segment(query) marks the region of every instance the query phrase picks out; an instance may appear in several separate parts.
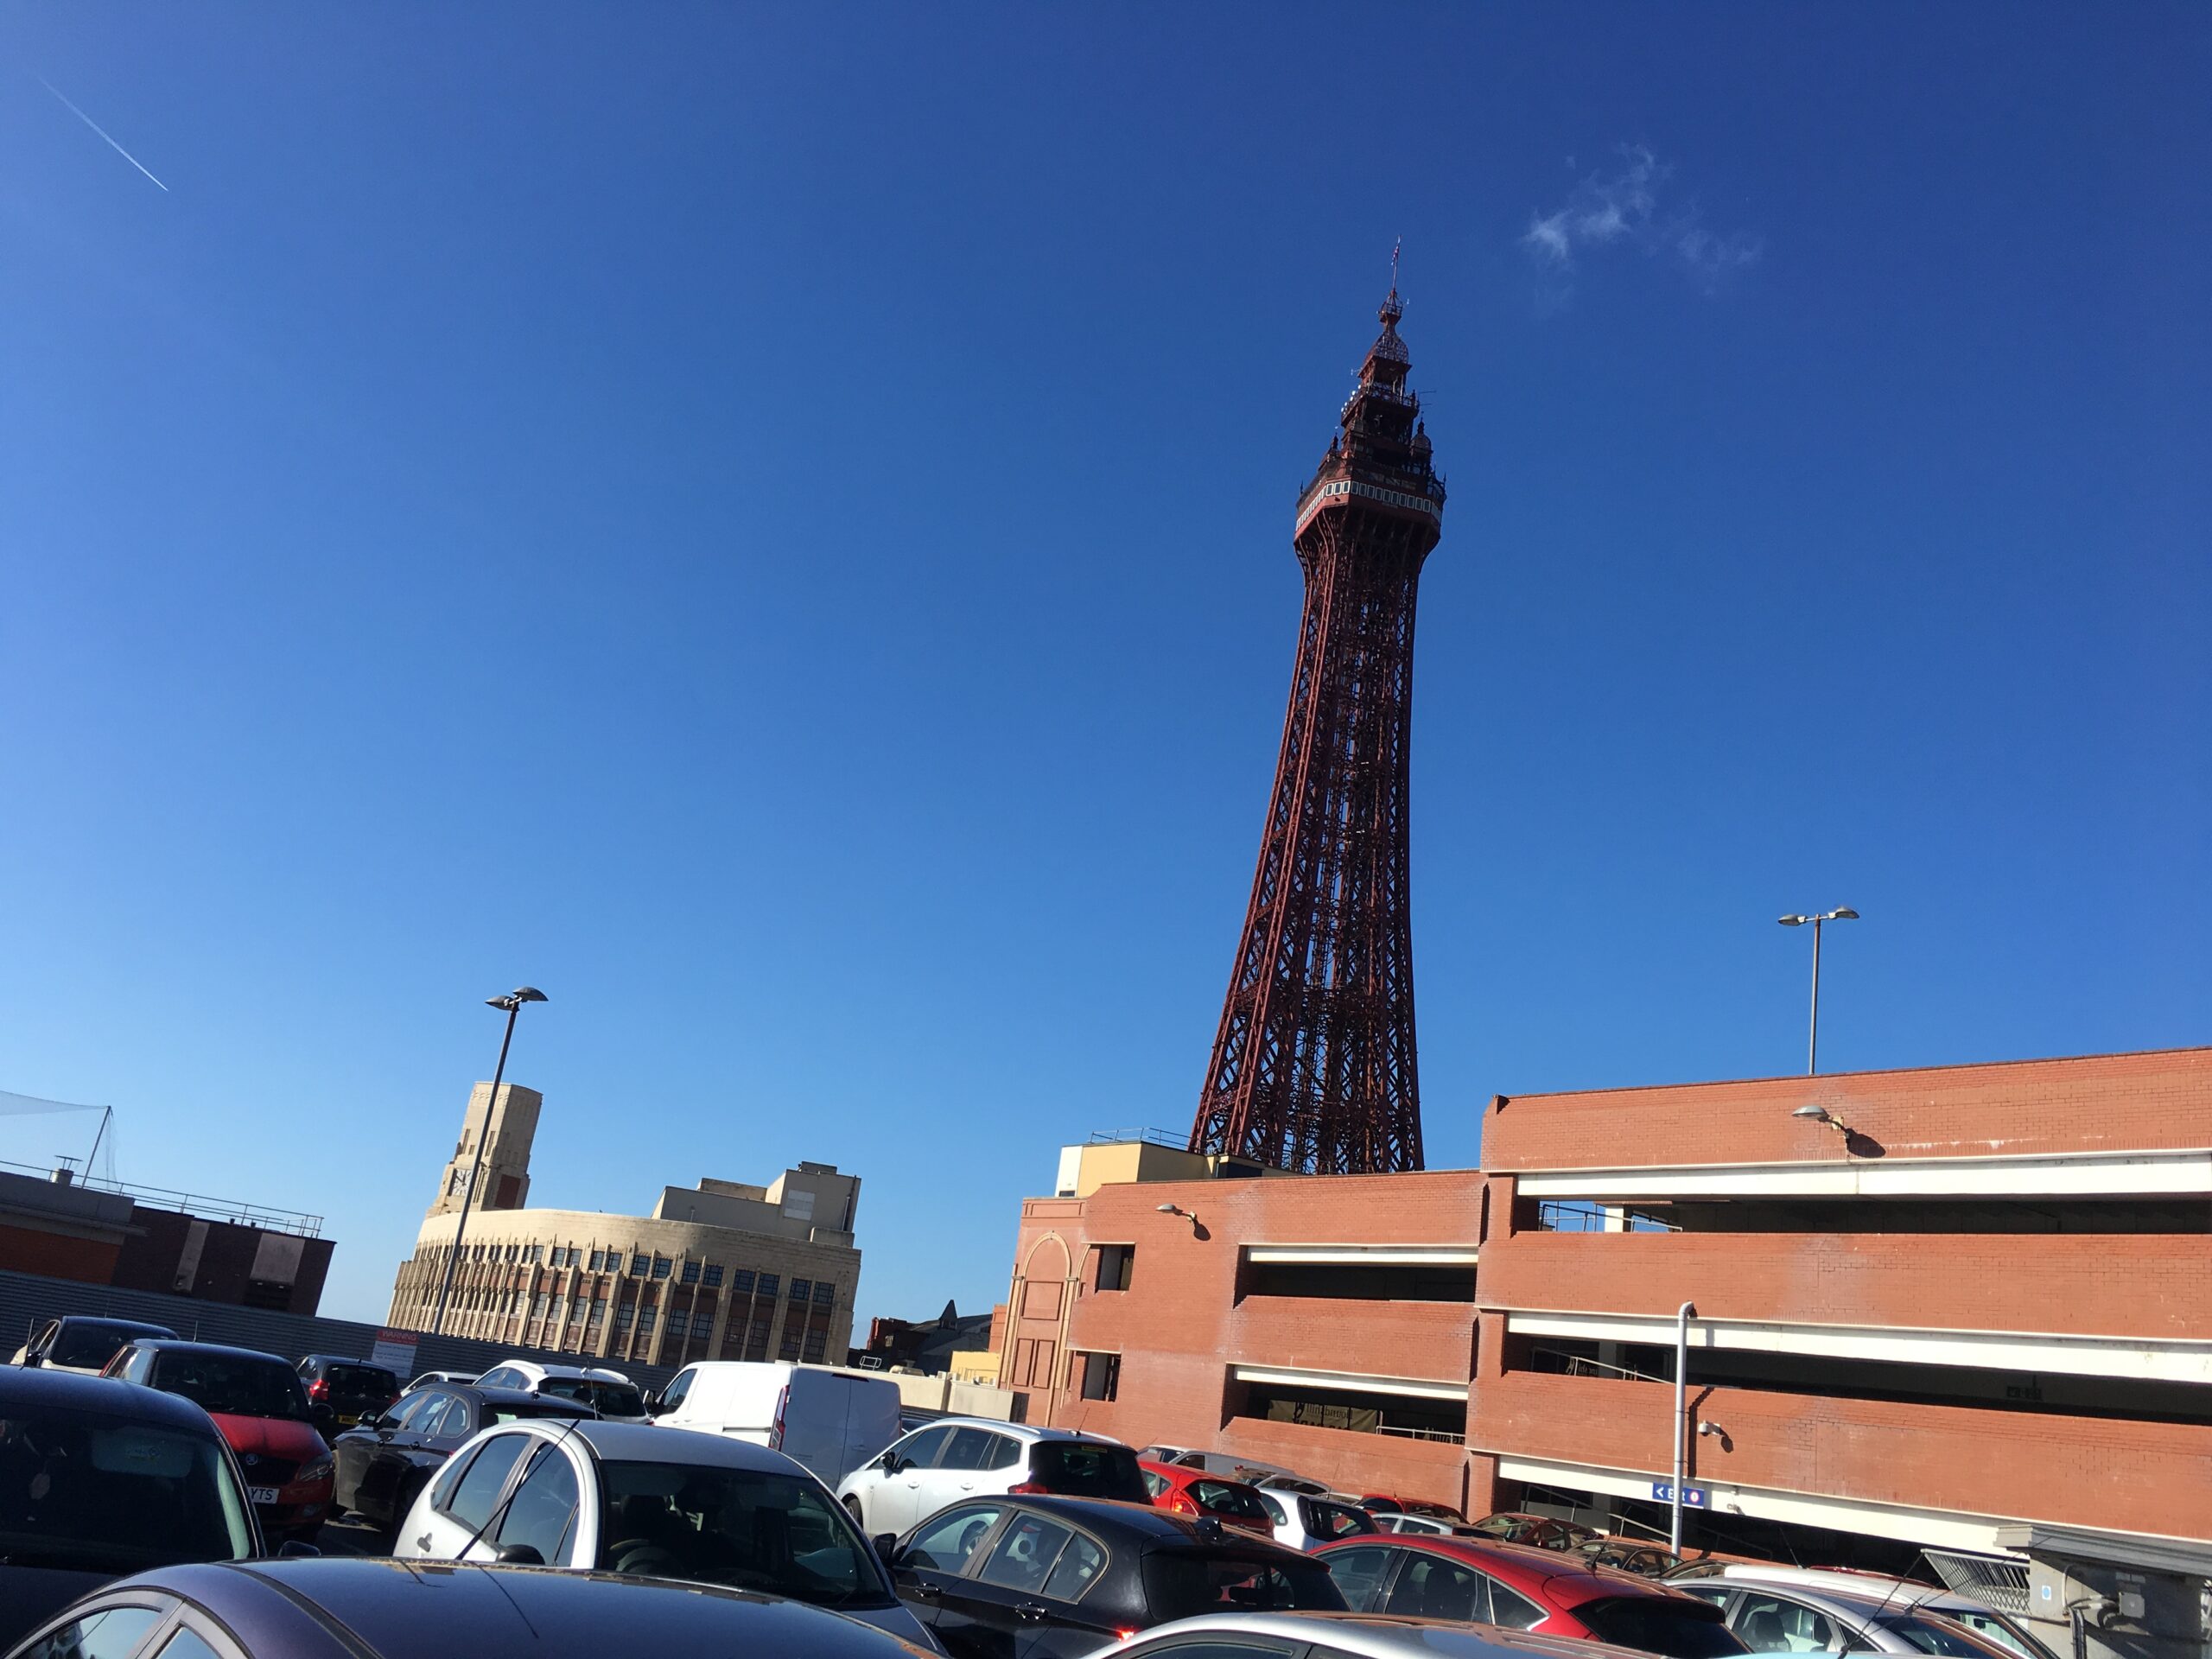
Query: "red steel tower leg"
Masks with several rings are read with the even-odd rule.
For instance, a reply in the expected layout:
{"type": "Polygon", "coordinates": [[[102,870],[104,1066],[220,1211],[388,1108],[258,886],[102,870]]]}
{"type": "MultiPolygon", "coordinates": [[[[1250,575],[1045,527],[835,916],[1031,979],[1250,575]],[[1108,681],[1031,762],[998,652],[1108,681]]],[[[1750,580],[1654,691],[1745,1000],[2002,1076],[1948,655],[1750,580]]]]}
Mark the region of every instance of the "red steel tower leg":
{"type": "Polygon", "coordinates": [[[1445,492],[1408,378],[1409,359],[1395,329],[1403,312],[1395,287],[1379,312],[1383,331],[1369,353],[1324,463],[1298,497],[1294,543],[1305,577],[1305,601],[1284,731],[1249,906],[1190,1142],[1191,1148],[1310,1173],[1358,1173],[1422,1168],[1409,915],[1408,769],[1415,601],[1421,566],[1439,539],[1445,492]]]}

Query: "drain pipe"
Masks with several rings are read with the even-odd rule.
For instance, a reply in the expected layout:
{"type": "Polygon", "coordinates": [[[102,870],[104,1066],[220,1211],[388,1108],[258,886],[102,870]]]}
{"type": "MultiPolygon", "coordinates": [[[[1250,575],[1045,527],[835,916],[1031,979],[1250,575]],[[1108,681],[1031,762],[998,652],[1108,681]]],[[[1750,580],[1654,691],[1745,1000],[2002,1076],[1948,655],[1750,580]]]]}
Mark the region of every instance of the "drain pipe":
{"type": "Polygon", "coordinates": [[[1697,1313],[1694,1303],[1685,1301],[1678,1310],[1675,1362],[1672,1477],[1670,1511],[1670,1548],[1678,1556],[1681,1547],[1683,1489],[1686,1474],[1686,1368],[1688,1354],[1688,1322],[1697,1313]]]}

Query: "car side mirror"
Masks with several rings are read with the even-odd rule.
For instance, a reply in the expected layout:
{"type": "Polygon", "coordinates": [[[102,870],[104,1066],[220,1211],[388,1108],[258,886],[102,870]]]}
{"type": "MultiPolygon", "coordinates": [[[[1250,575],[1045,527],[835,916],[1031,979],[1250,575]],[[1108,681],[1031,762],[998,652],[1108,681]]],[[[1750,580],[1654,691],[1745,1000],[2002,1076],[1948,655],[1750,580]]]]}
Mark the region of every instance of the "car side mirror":
{"type": "Polygon", "coordinates": [[[875,1535],[871,1541],[875,1554],[887,1567],[896,1567],[899,1557],[898,1541],[896,1535],[887,1533],[875,1535]]]}
{"type": "Polygon", "coordinates": [[[362,1414],[357,1421],[355,1427],[366,1430],[374,1430],[383,1426],[383,1413],[372,1411],[362,1414]]]}
{"type": "Polygon", "coordinates": [[[660,1415],[664,1409],[664,1398],[658,1391],[647,1392],[643,1397],[643,1408],[646,1415],[660,1415]]]}
{"type": "Polygon", "coordinates": [[[541,1552],[534,1546],[527,1544],[514,1544],[502,1547],[497,1550],[494,1559],[498,1563],[513,1565],[544,1566],[545,1562],[541,1552]]]}

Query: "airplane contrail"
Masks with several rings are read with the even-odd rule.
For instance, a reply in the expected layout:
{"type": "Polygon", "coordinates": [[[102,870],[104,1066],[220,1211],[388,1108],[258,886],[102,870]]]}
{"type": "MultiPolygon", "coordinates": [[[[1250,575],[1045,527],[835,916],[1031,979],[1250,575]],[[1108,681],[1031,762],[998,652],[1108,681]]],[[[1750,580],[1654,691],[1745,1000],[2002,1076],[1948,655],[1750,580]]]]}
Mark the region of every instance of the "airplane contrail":
{"type": "Polygon", "coordinates": [[[157,177],[64,94],[41,76],[37,77],[42,86],[77,117],[142,174],[166,193],[169,188],[157,177]]]}

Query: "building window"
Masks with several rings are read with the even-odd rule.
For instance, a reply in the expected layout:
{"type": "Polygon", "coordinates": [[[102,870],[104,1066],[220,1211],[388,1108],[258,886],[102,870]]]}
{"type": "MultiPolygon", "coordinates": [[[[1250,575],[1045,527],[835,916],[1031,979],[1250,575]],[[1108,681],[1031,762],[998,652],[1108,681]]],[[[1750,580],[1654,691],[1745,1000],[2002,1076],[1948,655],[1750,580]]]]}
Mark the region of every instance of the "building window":
{"type": "Polygon", "coordinates": [[[1130,1288],[1135,1250],[1134,1245],[1102,1245],[1098,1250],[1098,1263],[1095,1288],[1100,1291],[1126,1291],[1130,1288]]]}
{"type": "Polygon", "coordinates": [[[630,1301],[624,1301],[617,1305],[615,1312],[615,1325],[618,1329],[626,1331],[632,1325],[636,1316],[636,1303],[630,1301]]]}
{"type": "Polygon", "coordinates": [[[801,1331],[788,1322],[783,1332],[779,1350],[779,1360],[795,1361],[800,1357],[801,1331]]]}
{"type": "Polygon", "coordinates": [[[704,1339],[710,1335],[714,1321],[712,1310],[696,1313],[692,1319],[691,1335],[696,1339],[704,1339]]]}
{"type": "Polygon", "coordinates": [[[732,1274],[730,1282],[733,1294],[740,1295],[750,1294],[754,1288],[755,1274],[752,1270],[739,1269],[732,1274]]]}
{"type": "Polygon", "coordinates": [[[588,1325],[597,1326],[604,1323],[607,1309],[607,1301],[603,1293],[593,1298],[590,1306],[588,1321],[588,1325]]]}
{"type": "Polygon", "coordinates": [[[590,1252],[588,1262],[588,1271],[596,1272],[603,1270],[604,1263],[604,1252],[595,1249],[590,1252]]]}
{"type": "Polygon", "coordinates": [[[1081,1395],[1084,1400],[1111,1402],[1116,1398],[1121,1357],[1119,1353],[1086,1352],[1082,1354],[1081,1395]]]}
{"type": "Polygon", "coordinates": [[[834,1281],[817,1281],[815,1285],[813,1297],[815,1303],[823,1306],[834,1305],[836,1294],[836,1286],[834,1281]]]}
{"type": "Polygon", "coordinates": [[[673,1264],[671,1259],[657,1255],[652,1260],[651,1276],[657,1281],[667,1281],[671,1275],[673,1264]]]}
{"type": "Polygon", "coordinates": [[[556,1326],[565,1323],[567,1310],[566,1299],[562,1297],[555,1297],[550,1303],[550,1313],[552,1321],[556,1326]]]}
{"type": "Polygon", "coordinates": [[[790,1298],[792,1301],[802,1302],[808,1300],[811,1293],[811,1286],[810,1281],[801,1278],[795,1278],[790,1282],[790,1298]]]}
{"type": "Polygon", "coordinates": [[[688,1260],[683,1263],[680,1277],[681,1282],[687,1285],[693,1285],[699,1282],[701,1276],[701,1265],[698,1262],[688,1260]]]}
{"type": "Polygon", "coordinates": [[[720,1264],[706,1264],[703,1268],[702,1282],[705,1287],[720,1287],[723,1283],[724,1269],[720,1264]]]}
{"type": "Polygon", "coordinates": [[[650,1258],[643,1255],[632,1255],[630,1262],[630,1272],[632,1276],[645,1276],[651,1268],[650,1258]]]}
{"type": "Polygon", "coordinates": [[[824,1358],[826,1348],[826,1332],[818,1329],[809,1331],[805,1335],[803,1358],[806,1363],[820,1363],[824,1358]]]}
{"type": "Polygon", "coordinates": [[[638,1328],[639,1335],[650,1335],[655,1328],[658,1310],[655,1306],[648,1304],[641,1308],[638,1319],[638,1328]]]}
{"type": "Polygon", "coordinates": [[[758,1275],[757,1294],[764,1299],[774,1299],[780,1287],[779,1274],[763,1273],[758,1275]]]}
{"type": "Polygon", "coordinates": [[[766,1359],[772,1324],[768,1318],[755,1318],[751,1324],[747,1344],[747,1357],[748,1360],[758,1361],[766,1359]]]}

